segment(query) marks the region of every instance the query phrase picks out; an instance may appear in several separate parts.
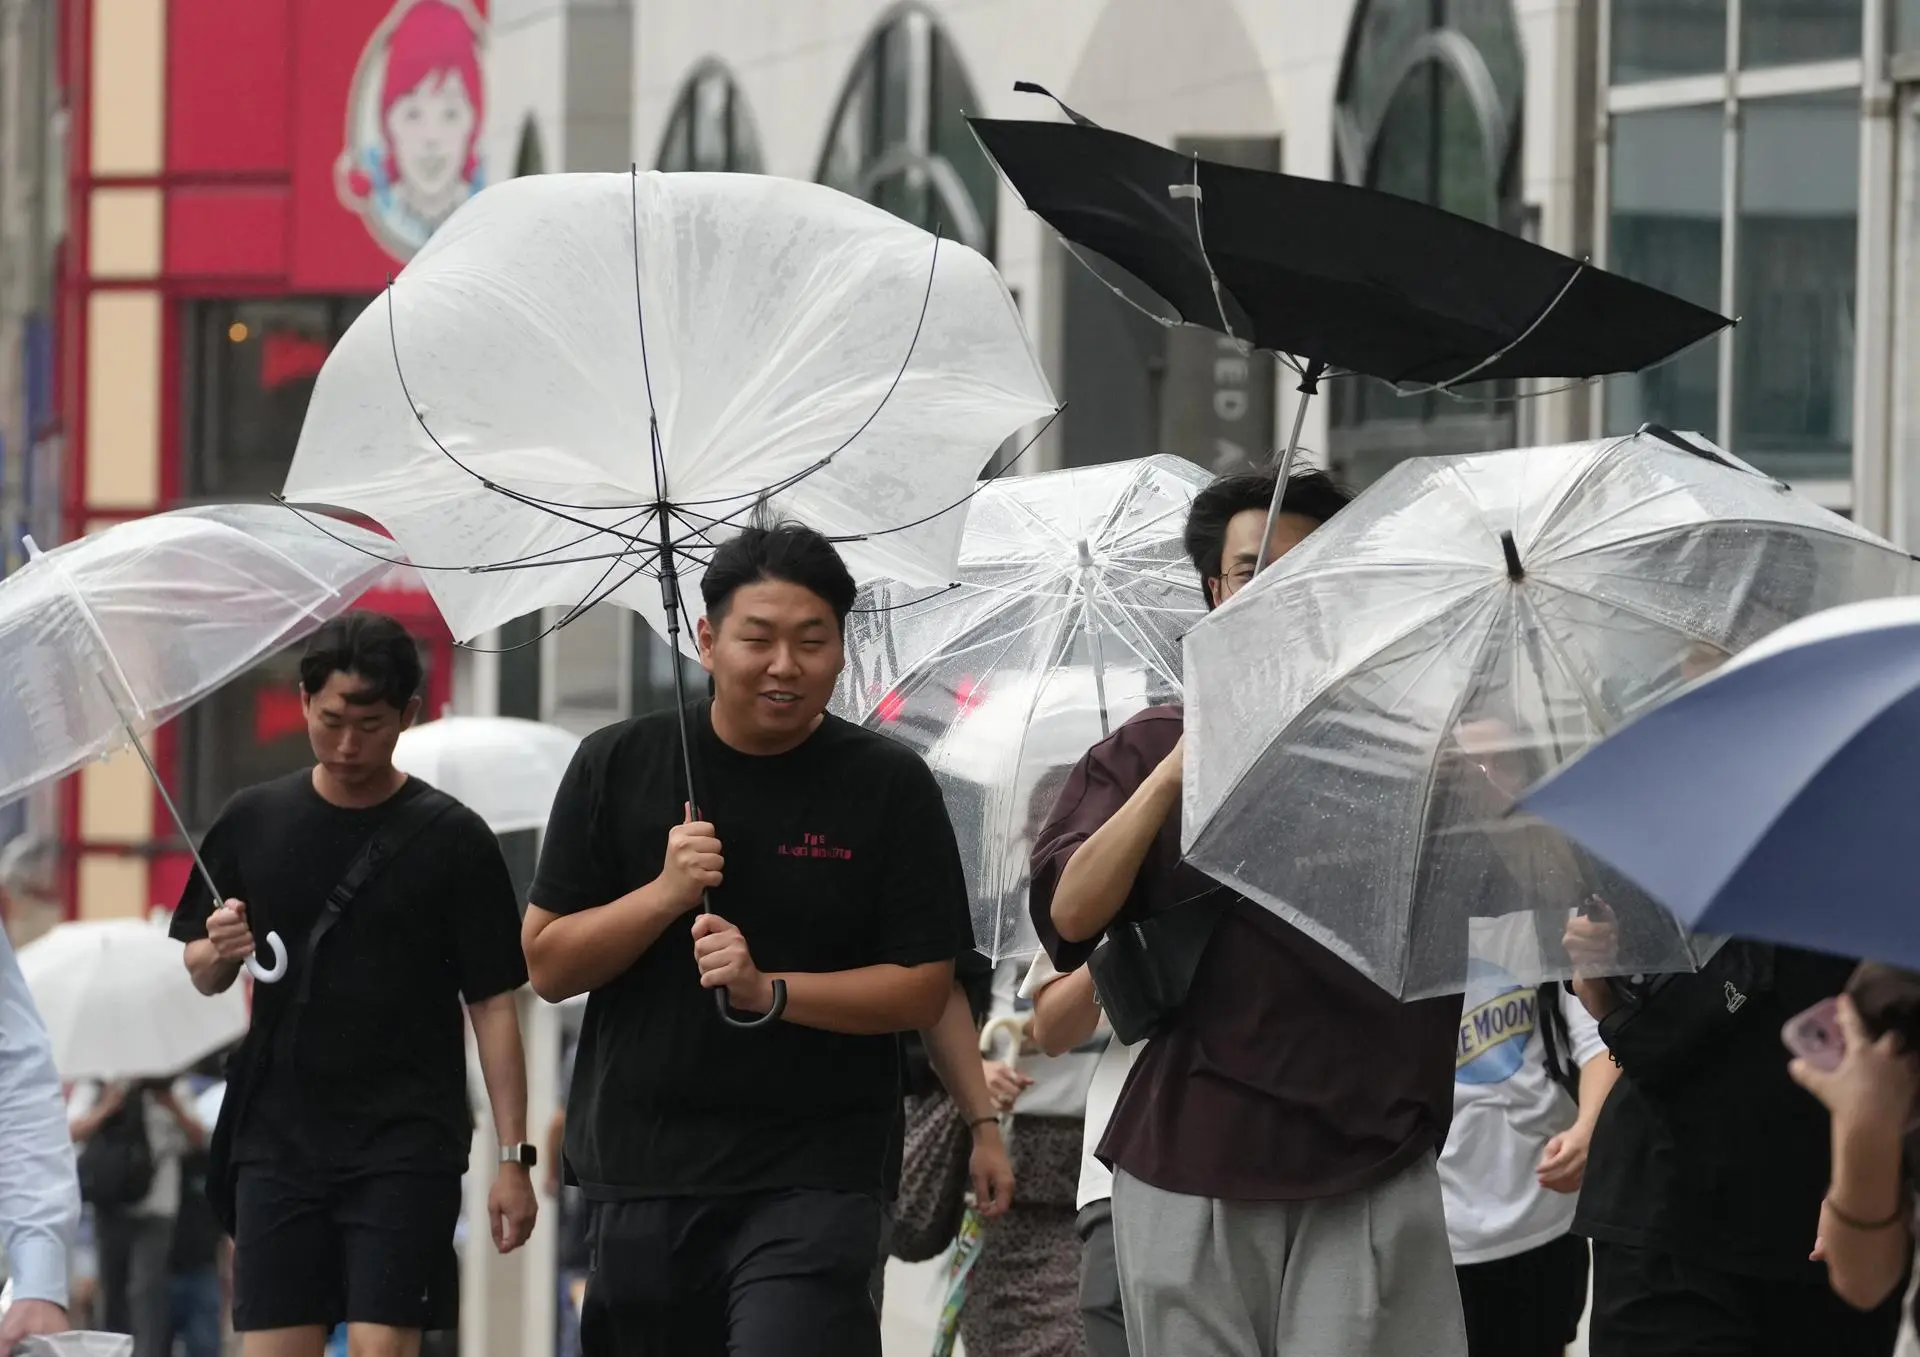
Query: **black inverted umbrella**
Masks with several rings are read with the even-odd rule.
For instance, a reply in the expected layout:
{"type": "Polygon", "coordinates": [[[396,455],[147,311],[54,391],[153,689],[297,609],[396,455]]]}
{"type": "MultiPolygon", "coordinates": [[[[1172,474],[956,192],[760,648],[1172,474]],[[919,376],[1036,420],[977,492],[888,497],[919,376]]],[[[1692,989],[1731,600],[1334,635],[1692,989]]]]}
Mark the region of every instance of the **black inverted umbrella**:
{"type": "MultiPolygon", "coordinates": [[[[1525,378],[1581,379],[1648,368],[1732,323],[1713,311],[1461,216],[1382,191],[1211,162],[1095,125],[1062,104],[1070,123],[968,119],[983,147],[1024,203],[1072,245],[1100,255],[1157,293],[1184,320],[1290,358],[1309,397],[1322,376],[1354,373],[1417,389],[1447,389],[1462,383],[1525,378]]],[[[1282,487],[1298,443],[1299,419],[1280,459],[1282,487]]]]}

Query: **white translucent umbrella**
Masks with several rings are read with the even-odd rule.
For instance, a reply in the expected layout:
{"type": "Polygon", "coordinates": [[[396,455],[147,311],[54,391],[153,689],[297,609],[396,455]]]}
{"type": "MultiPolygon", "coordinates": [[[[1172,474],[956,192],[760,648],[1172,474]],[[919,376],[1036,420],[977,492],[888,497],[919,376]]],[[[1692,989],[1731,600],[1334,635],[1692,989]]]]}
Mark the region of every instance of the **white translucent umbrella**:
{"type": "Polygon", "coordinates": [[[497,835],[545,828],[558,787],[580,742],[578,737],[556,726],[520,718],[450,716],[412,727],[400,736],[394,752],[394,765],[455,797],[477,813],[497,835]]]}
{"type": "Polygon", "coordinates": [[[170,1077],[241,1039],[248,1029],[245,993],[237,986],[210,998],[197,992],[182,962],[182,945],[168,937],[163,925],[145,920],[63,922],[20,950],[20,967],[51,1039],[56,1067],[64,1080],[117,1080],[170,1077]]]}
{"type": "Polygon", "coordinates": [[[746,524],[759,503],[838,539],[855,576],[935,585],[950,578],[965,514],[951,511],[1006,438],[1057,408],[1009,295],[993,267],[977,253],[825,186],[753,174],[534,175],[491,186],[460,209],[342,338],[320,374],[285,489],[288,500],[351,507],[380,521],[412,556],[455,636],[465,639],[540,608],[613,600],[677,642],[659,577],[670,569],[690,600],[713,548],[746,524]]]}
{"type": "Polygon", "coordinates": [[[837,714],[900,739],[922,753],[941,785],[971,890],[977,946],[994,959],[1029,954],[1036,945],[1027,910],[1030,847],[1071,769],[1086,750],[1141,708],[1180,700],[1180,636],[1205,614],[1201,584],[1181,544],[1188,508],[1210,474],[1183,458],[1160,457],[995,480],[975,497],[953,585],[930,591],[883,584],[865,590],[849,623],[848,663],[833,701],[837,714]]]}
{"type": "MultiPolygon", "coordinates": [[[[387,572],[391,543],[371,532],[337,522],[322,530],[273,505],[216,505],[168,512],[115,525],[44,553],[31,546],[29,562],[0,584],[0,804],[131,744],[146,764],[184,839],[193,844],[140,738],[246,669],[342,612],[387,572]]],[[[255,971],[264,980],[285,967],[283,959],[255,971]]]]}
{"type": "Polygon", "coordinates": [[[1688,935],[1663,908],[1542,823],[1507,813],[1524,788],[1712,664],[1792,619],[1847,601],[1907,591],[1913,563],[1889,544],[1699,442],[1650,431],[1593,443],[1404,462],[1188,635],[1184,840],[1190,860],[1316,938],[1403,999],[1463,990],[1478,920],[1499,919],[1507,942],[1524,933],[1537,944],[1528,983],[1572,974],[1561,940],[1570,913],[1600,895],[1619,918],[1622,974],[1692,969],[1714,944],[1688,935]]]}

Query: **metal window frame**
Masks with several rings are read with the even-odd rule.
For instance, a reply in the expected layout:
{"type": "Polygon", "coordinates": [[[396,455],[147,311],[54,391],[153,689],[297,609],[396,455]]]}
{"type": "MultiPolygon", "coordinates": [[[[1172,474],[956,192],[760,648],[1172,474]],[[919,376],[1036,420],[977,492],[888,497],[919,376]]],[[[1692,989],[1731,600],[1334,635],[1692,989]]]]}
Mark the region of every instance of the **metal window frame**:
{"type": "MultiPolygon", "coordinates": [[[[1719,298],[1722,314],[1738,317],[1742,108],[1748,101],[1853,90],[1871,95],[1878,70],[1889,68],[1883,34],[1890,19],[1885,0],[1863,0],[1861,57],[1743,70],[1739,62],[1746,0],[1728,0],[1724,66],[1721,72],[1618,84],[1611,80],[1611,56],[1614,0],[1600,0],[1599,36],[1594,55],[1602,97],[1595,135],[1595,254],[1604,267],[1609,263],[1612,213],[1612,122],[1619,115],[1721,105],[1724,112],[1722,182],[1722,250],[1719,298]]],[[[1861,399],[1873,400],[1876,387],[1860,373],[1889,359],[1857,309],[1855,412],[1849,479],[1822,478],[1795,487],[1826,507],[1849,512],[1857,501],[1877,509],[1877,495],[1862,493],[1867,475],[1880,475],[1873,465],[1887,459],[1886,439],[1863,433],[1861,399]]],[[[1737,329],[1717,336],[1716,442],[1727,443],[1734,431],[1737,329]]],[[[1874,205],[1882,195],[1873,177],[1873,156],[1863,119],[1858,226],[1862,278],[1855,287],[1860,298],[1868,297],[1870,248],[1874,205]]],[[[1595,402],[1590,427],[1595,437],[1605,431],[1605,397],[1595,402]]],[[[1920,52],[1909,63],[1920,75],[1920,52]]]]}

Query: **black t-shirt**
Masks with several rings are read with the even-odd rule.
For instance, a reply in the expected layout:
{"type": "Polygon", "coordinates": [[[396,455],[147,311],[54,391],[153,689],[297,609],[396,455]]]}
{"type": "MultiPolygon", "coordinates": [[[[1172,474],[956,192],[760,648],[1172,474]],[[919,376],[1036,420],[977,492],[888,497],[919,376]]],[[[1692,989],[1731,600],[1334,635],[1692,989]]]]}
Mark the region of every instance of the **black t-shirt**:
{"type": "MultiPolygon", "coordinates": [[[[1783,947],[1774,949],[1772,987],[1750,996],[1738,1012],[1739,1024],[1711,1052],[1703,1051],[1695,1072],[1659,1094],[1639,1086],[1628,1068],[1610,1093],[1595,1129],[1573,1229],[1596,1240],[1651,1249],[1701,1261],[1735,1274],[1821,1284],[1825,1269],[1809,1261],[1829,1172],[1829,1115],[1816,1099],[1792,1082],[1780,1033],[1785,1023],[1807,1007],[1842,990],[1854,966],[1848,961],[1783,947]]],[[[1674,986],[1718,985],[1713,976],[1685,975],[1669,981],[1674,986]]],[[[1728,948],[1758,946],[1734,940],[1728,948]]]]}
{"type": "MultiPolygon", "coordinates": [[[[781,1022],[753,1030],[733,1030],[719,1019],[712,991],[701,989],[691,947],[691,912],[670,925],[630,969],[589,997],[568,1107],[567,1163],[592,1198],[605,1199],[804,1188],[884,1194],[888,1145],[900,1104],[900,1055],[896,1036],[848,1036],[781,1022]]],[[[954,836],[933,774],[907,747],[831,716],[799,747],[780,756],[750,757],[718,740],[704,702],[690,710],[703,813],[724,845],[724,884],[712,894],[714,911],[741,929],[756,965],[764,971],[832,972],[888,963],[907,966],[950,960],[973,945],[968,896],[954,836]]],[[[603,906],[654,880],[662,869],[668,831],[682,820],[686,798],[676,715],[671,709],[605,728],[583,742],[556,798],[531,900],[561,915],[603,906]]]]}
{"type": "MultiPolygon", "coordinates": [[[[333,888],[345,876],[367,839],[398,807],[428,789],[415,777],[379,806],[349,810],[323,800],[305,770],[237,793],[207,834],[201,853],[225,896],[243,900],[263,959],[267,932],[278,932],[290,955],[287,977],[254,988],[254,1026],[277,1037],[243,1047],[251,1085],[233,1143],[236,1161],[299,1159],[346,1172],[383,1169],[464,1170],[471,1141],[462,1007],[511,991],[526,982],[517,904],[497,841],[480,817],[458,804],[418,831],[349,904],[319,947],[308,1004],[295,1027],[282,1028],[311,929],[333,888]]],[[[212,903],[198,872],[190,877],[170,927],[180,941],[202,939],[212,903]]]]}

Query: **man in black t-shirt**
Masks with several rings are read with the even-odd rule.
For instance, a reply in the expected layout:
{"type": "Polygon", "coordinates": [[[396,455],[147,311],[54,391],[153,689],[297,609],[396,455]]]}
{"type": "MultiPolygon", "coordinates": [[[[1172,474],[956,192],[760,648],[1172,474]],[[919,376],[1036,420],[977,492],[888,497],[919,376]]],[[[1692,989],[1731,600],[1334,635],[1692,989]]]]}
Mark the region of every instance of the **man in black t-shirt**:
{"type": "Polygon", "coordinates": [[[453,1327],[459,1308],[453,1238],[471,1142],[461,1005],[469,1015],[503,1147],[489,1202],[495,1246],[505,1253],[525,1242],[534,1222],[533,1149],[525,1139],[525,1068],[514,993],[526,980],[514,895],[498,843],[478,815],[392,765],[394,743],[419,710],[421,666],[413,639],[392,619],[358,612],[319,629],[299,665],[302,702],[317,766],[237,793],[208,832],[201,851],[225,899],[217,906],[197,872],[188,882],[171,924],[197,988],[210,995],[231,987],[258,939],[277,932],[290,953],[284,978],[255,988],[252,1028],[231,1066],[209,1171],[213,1191],[231,1190],[235,1242],[234,1321],[249,1357],[318,1357],[337,1322],[351,1326],[356,1354],[416,1352],[421,1331],[453,1327]],[[388,851],[323,934],[315,932],[330,896],[377,834],[388,851]]]}
{"type": "Polygon", "coordinates": [[[596,1205],[593,1263],[581,1320],[588,1356],[878,1357],[881,1340],[867,1281],[878,1249],[889,1145],[900,1103],[897,1033],[934,1026],[951,992],[954,958],[972,945],[968,897],[953,833],[934,776],[910,749],[828,715],[855,585],[831,544],[809,528],[750,528],[717,550],[704,577],[699,647],[715,696],[689,710],[699,814],[689,816],[677,712],[648,715],[599,731],[582,745],[556,799],[522,935],[535,988],[550,1001],[591,991],[567,1113],[567,1167],[596,1205]],[[747,1014],[769,1012],[776,978],[788,989],[783,1021],[745,1031],[717,1015],[716,992],[747,1014]]]}

